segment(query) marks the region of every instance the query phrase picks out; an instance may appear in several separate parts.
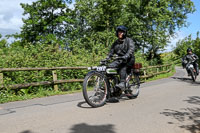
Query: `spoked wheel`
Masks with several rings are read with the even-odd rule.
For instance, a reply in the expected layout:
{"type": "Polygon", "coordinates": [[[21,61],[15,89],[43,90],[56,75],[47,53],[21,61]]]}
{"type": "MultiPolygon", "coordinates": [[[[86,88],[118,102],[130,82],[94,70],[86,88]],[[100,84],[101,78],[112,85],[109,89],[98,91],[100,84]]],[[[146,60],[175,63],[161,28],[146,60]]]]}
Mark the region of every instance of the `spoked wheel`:
{"type": "Polygon", "coordinates": [[[90,106],[95,107],[99,107],[104,105],[106,101],[106,97],[108,92],[108,89],[105,78],[104,77],[102,74],[94,71],[95,72],[90,72],[85,78],[83,84],[83,95],[85,100],[90,106]]]}
{"type": "Polygon", "coordinates": [[[133,79],[129,81],[129,85],[128,90],[125,91],[127,97],[131,99],[135,98],[139,95],[140,83],[139,75],[138,74],[134,74],[134,78],[133,79]]]}
{"type": "Polygon", "coordinates": [[[197,76],[196,72],[193,71],[193,69],[190,69],[191,75],[193,82],[195,82],[197,76]]]}

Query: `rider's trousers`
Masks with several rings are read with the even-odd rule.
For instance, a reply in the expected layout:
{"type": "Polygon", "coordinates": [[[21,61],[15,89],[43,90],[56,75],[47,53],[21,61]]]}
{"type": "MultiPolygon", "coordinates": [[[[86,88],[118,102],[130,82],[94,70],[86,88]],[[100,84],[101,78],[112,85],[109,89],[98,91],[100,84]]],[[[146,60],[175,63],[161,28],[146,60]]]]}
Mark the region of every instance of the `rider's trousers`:
{"type": "Polygon", "coordinates": [[[129,59],[127,63],[124,63],[122,60],[118,60],[114,61],[107,66],[113,68],[118,68],[118,72],[120,76],[120,82],[125,82],[126,80],[127,75],[130,73],[131,67],[133,67],[134,61],[134,57],[130,59],[129,59]]]}

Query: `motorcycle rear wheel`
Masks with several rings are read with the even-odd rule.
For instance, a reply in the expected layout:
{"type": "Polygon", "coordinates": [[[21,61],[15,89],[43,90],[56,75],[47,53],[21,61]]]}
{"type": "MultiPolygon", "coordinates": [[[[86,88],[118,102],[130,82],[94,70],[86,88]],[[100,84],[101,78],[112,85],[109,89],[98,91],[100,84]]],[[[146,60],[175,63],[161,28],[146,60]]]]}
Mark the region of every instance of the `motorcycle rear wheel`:
{"type": "Polygon", "coordinates": [[[103,106],[106,102],[106,98],[108,91],[108,89],[106,81],[103,74],[93,71],[94,72],[89,72],[86,76],[83,83],[83,95],[86,102],[92,107],[94,107],[94,108],[103,106]]]}
{"type": "Polygon", "coordinates": [[[125,95],[130,99],[137,98],[138,94],[139,96],[140,88],[140,82],[139,75],[138,74],[134,74],[134,78],[131,80],[129,82],[128,90],[127,90],[124,92],[128,95],[125,95]]]}

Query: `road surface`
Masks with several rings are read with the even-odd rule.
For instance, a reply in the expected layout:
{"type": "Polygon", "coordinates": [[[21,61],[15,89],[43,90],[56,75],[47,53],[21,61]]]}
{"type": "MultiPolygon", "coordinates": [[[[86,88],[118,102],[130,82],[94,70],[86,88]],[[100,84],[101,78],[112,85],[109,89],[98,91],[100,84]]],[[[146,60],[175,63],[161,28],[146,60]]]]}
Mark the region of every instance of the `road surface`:
{"type": "Polygon", "coordinates": [[[175,75],[169,78],[163,79],[142,84],[140,94],[137,99],[129,100],[125,98],[121,99],[119,103],[108,103],[104,106],[99,108],[90,108],[84,101],[82,93],[78,93],[67,95],[54,96],[23,101],[13,102],[4,104],[0,104],[0,133],[200,133],[200,81],[198,76],[197,82],[193,83],[190,77],[187,77],[186,71],[178,67],[175,75]]]}

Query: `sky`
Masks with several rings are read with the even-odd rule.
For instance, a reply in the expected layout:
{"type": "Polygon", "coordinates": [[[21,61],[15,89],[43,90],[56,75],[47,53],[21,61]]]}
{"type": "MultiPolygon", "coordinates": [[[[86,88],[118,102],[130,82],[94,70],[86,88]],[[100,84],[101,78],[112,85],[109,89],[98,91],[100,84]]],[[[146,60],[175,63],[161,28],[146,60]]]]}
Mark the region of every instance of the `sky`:
{"type": "MultiPolygon", "coordinates": [[[[0,0],[0,34],[4,35],[2,36],[9,34],[13,34],[17,32],[19,33],[20,31],[20,26],[21,28],[23,24],[22,20],[23,14],[23,10],[20,5],[20,3],[27,3],[31,4],[33,1],[37,1],[35,0],[0,0]]],[[[194,14],[189,14],[188,17],[187,22],[188,20],[189,26],[186,28],[181,28],[181,29],[176,31],[177,33],[176,37],[171,39],[171,42],[166,49],[168,49],[165,51],[171,51],[172,49],[175,45],[178,40],[182,39],[191,34],[194,39],[196,38],[196,35],[197,31],[200,31],[200,0],[192,0],[194,3],[196,8],[196,12],[192,13],[194,14]]]]}
{"type": "Polygon", "coordinates": [[[18,32],[20,32],[20,28],[23,24],[22,19],[23,10],[20,5],[20,3],[30,3],[34,0],[1,0],[0,3],[0,34],[4,35],[11,34],[18,32]]]}
{"type": "Polygon", "coordinates": [[[169,51],[173,49],[173,47],[177,46],[176,45],[176,42],[178,42],[178,40],[183,39],[191,34],[193,39],[197,38],[196,37],[196,34],[199,30],[200,32],[200,0],[192,0],[194,3],[196,10],[193,14],[189,14],[187,19],[187,23],[190,25],[187,27],[181,28],[181,29],[176,31],[176,37],[171,39],[171,42],[167,48],[167,51],[169,51]]]}
{"type": "Polygon", "coordinates": [[[24,10],[21,7],[20,3],[26,3],[30,4],[37,0],[0,0],[0,34],[4,35],[2,36],[9,34],[13,34],[17,32],[19,33],[20,31],[20,27],[22,27],[23,23],[22,18],[24,18],[23,13],[24,10]]]}

